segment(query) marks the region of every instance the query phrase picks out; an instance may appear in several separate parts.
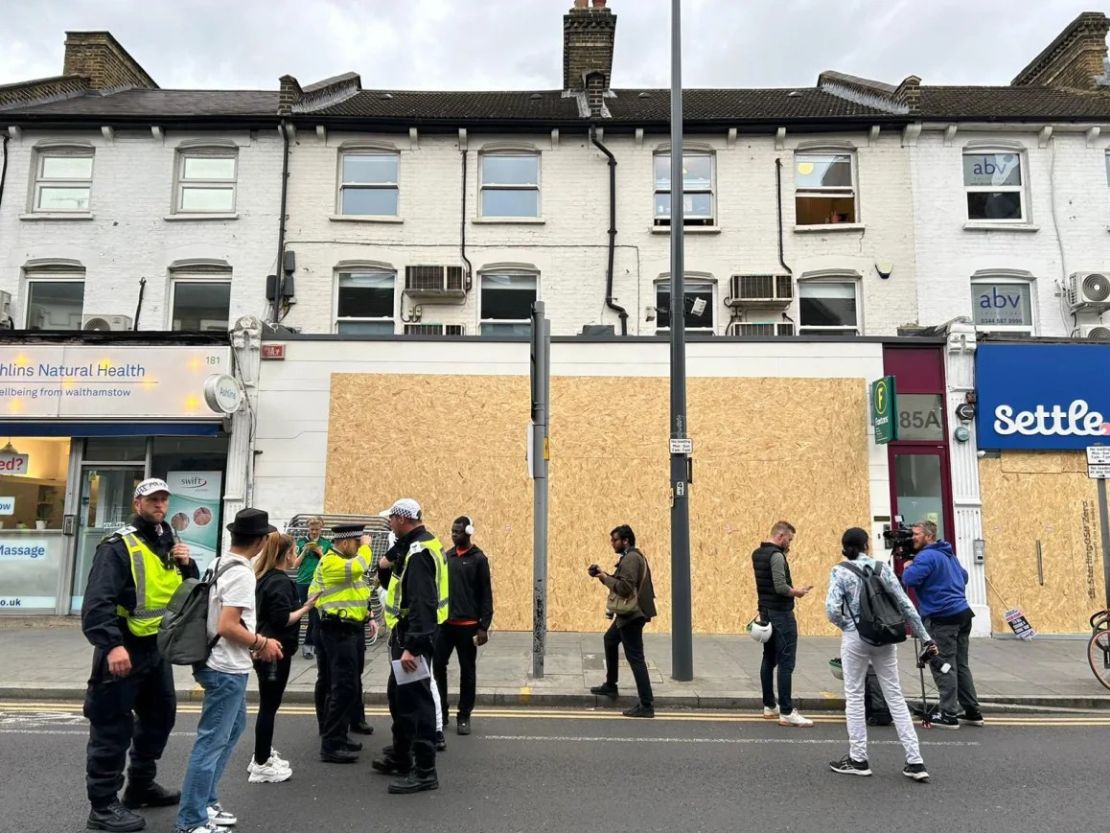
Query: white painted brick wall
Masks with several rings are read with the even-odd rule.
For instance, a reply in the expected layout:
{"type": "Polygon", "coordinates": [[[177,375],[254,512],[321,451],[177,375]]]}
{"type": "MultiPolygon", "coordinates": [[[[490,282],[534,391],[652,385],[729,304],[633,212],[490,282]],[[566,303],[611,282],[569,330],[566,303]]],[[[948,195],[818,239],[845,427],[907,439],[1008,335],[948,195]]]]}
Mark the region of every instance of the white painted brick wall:
{"type": "MultiPolygon", "coordinates": [[[[1030,271],[1035,278],[1034,315],[1037,336],[1068,336],[1073,326],[1071,314],[1060,306],[1059,287],[1069,272],[1110,269],[1110,192],[1107,181],[1107,139],[1101,139],[1089,147],[1084,133],[1058,133],[1041,149],[1036,132],[958,132],[949,147],[944,144],[943,133],[926,130],[911,150],[916,232],[916,257],[919,280],[920,323],[936,325],[958,316],[972,316],[971,277],[977,270],[1013,269],[1030,271]],[[967,216],[961,157],[968,142],[1001,140],[1020,141],[1025,147],[1024,169],[1030,221],[1037,231],[975,231],[963,229],[967,216]],[[1056,181],[1056,219],[1052,210],[1052,181],[1056,181]]],[[[1081,323],[1096,323],[1097,319],[1087,314],[1081,323]]]]}
{"type": "Polygon", "coordinates": [[[110,143],[97,131],[26,131],[8,143],[8,176],[0,212],[0,289],[13,294],[12,312],[17,326],[22,326],[26,303],[23,265],[31,259],[70,258],[85,266],[84,312],[135,316],[140,276],[147,279],[139,329],[156,330],[169,328],[169,264],[180,259],[205,258],[226,260],[233,268],[230,321],[246,313],[261,315],[265,312],[265,276],[273,270],[276,258],[281,169],[281,142],[277,131],[205,133],[169,131],[158,141],[147,131],[118,131],[110,143]],[[180,141],[199,138],[233,140],[239,145],[237,220],[167,221],[173,198],[175,149],[180,141]],[[44,139],[67,139],[93,143],[95,150],[91,202],[92,220],[23,220],[30,208],[35,143],[44,139]]]}

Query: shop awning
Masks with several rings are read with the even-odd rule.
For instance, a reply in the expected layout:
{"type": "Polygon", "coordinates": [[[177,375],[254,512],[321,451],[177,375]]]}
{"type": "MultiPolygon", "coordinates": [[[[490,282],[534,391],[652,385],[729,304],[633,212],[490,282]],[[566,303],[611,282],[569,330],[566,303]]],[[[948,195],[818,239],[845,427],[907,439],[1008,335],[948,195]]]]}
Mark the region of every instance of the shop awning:
{"type": "Polygon", "coordinates": [[[220,433],[222,421],[163,422],[69,422],[61,420],[52,420],[48,422],[24,421],[0,422],[0,436],[55,436],[78,437],[113,436],[216,436],[220,433]]]}

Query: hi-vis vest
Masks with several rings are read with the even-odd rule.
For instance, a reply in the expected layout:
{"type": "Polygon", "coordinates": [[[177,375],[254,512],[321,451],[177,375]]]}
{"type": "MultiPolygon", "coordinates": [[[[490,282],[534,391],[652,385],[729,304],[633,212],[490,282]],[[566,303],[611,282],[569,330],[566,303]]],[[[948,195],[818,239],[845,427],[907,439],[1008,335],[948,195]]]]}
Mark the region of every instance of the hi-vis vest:
{"type": "Polygon", "coordinates": [[[127,547],[136,594],[135,608],[132,612],[121,606],[117,606],[117,614],[127,620],[128,627],[132,634],[142,637],[156,635],[167,605],[183,579],[175,563],[171,562],[169,566],[136,535],[133,527],[125,527],[117,531],[127,547]]]}
{"type": "Polygon", "coordinates": [[[401,607],[402,583],[404,567],[409,559],[423,550],[427,550],[432,554],[435,565],[438,594],[438,599],[436,615],[438,625],[446,620],[448,613],[448,572],[441,544],[432,534],[425,532],[426,538],[413,542],[404,561],[395,567],[387,592],[384,607],[384,618],[389,628],[393,629],[400,618],[407,618],[409,610],[401,607]]]}
{"type": "Polygon", "coordinates": [[[366,573],[370,571],[374,559],[369,547],[361,545],[355,558],[346,558],[333,549],[320,560],[309,589],[309,594],[321,593],[315,608],[321,615],[332,616],[358,623],[366,620],[369,614],[370,587],[365,580],[366,573]]]}

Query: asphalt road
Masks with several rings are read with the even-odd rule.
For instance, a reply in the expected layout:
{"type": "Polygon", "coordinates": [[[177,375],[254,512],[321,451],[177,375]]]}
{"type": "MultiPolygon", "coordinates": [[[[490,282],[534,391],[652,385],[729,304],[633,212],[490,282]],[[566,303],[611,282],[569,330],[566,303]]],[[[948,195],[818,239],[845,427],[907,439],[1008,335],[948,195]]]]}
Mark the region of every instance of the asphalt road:
{"type": "MultiPolygon", "coordinates": [[[[440,790],[413,796],[389,796],[386,777],[373,774],[368,759],[387,741],[388,717],[373,709],[369,719],[376,728],[358,765],[338,766],[318,763],[314,720],[306,707],[292,707],[279,717],[276,745],[295,768],[293,779],[283,784],[247,784],[245,769],[251,752],[253,723],[239,745],[221,787],[221,802],[240,816],[238,831],[355,833],[411,830],[427,833],[611,832],[770,831],[973,831],[977,833],[1105,830],[1109,803],[1099,797],[1110,717],[995,717],[987,728],[922,731],[923,753],[933,780],[921,785],[902,777],[903,754],[892,729],[872,729],[871,779],[836,775],[825,764],[846,752],[845,728],[837,715],[824,717],[814,729],[785,729],[748,716],[668,712],[652,721],[624,719],[605,712],[554,712],[534,709],[475,713],[471,737],[448,736],[448,749],[439,759],[440,790]]],[[[7,833],[63,833],[83,830],[87,810],[83,782],[86,727],[74,704],[0,703],[0,831],[7,833]]],[[[196,725],[198,704],[184,704],[160,770],[160,782],[179,787],[196,725]]],[[[147,810],[148,830],[172,832],[173,809],[147,810]]]]}

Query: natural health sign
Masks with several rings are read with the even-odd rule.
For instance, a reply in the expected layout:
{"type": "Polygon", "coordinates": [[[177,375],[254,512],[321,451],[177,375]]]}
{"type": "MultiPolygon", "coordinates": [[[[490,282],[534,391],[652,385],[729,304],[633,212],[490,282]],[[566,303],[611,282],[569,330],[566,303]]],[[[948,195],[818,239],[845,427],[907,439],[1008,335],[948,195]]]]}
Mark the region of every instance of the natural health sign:
{"type": "Polygon", "coordinates": [[[230,348],[215,346],[130,346],[50,345],[0,346],[0,420],[57,418],[72,419],[126,418],[130,420],[153,419],[212,419],[222,416],[206,403],[205,382],[212,376],[230,373],[230,348]]]}
{"type": "Polygon", "coordinates": [[[885,376],[871,383],[870,389],[871,419],[877,444],[886,444],[898,438],[898,423],[895,418],[896,410],[895,380],[893,376],[885,376]]]}
{"type": "Polygon", "coordinates": [[[977,348],[976,365],[977,412],[977,440],[980,449],[1077,450],[1101,443],[1110,443],[1110,344],[982,344],[977,348]]]}

